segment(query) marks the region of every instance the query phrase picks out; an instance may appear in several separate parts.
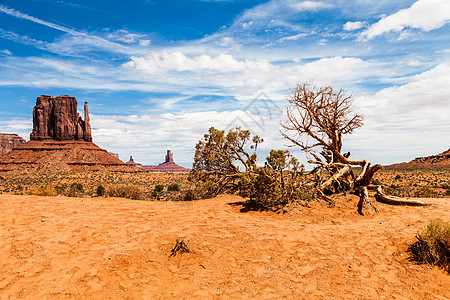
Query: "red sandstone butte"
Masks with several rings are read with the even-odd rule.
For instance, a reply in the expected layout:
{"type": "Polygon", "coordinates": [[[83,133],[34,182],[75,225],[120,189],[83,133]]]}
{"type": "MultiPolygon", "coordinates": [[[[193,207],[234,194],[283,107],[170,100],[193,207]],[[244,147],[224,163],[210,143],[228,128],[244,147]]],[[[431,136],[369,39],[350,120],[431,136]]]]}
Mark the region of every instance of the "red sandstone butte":
{"type": "Polygon", "coordinates": [[[110,172],[143,172],[139,168],[125,163],[110,154],[105,150],[92,143],[91,127],[89,123],[87,101],[84,106],[84,122],[77,112],[77,98],[68,96],[60,96],[56,97],[46,96],[39,96],[36,101],[36,105],[33,110],[33,131],[30,135],[30,141],[19,145],[10,152],[0,157],[0,171],[17,173],[78,172],[103,171],[110,172]]]}
{"type": "Polygon", "coordinates": [[[47,139],[60,140],[83,140],[87,142],[92,142],[91,127],[89,121],[89,115],[86,101],[84,105],[84,114],[85,120],[82,120],[77,111],[77,98],[66,95],[56,97],[52,97],[48,95],[42,95],[36,99],[36,105],[33,110],[33,131],[30,136],[30,140],[43,140],[47,139]]]}
{"type": "Polygon", "coordinates": [[[190,169],[185,168],[176,164],[173,158],[173,154],[171,150],[167,150],[167,153],[165,157],[165,162],[155,166],[147,166],[134,162],[134,161],[131,155],[130,159],[127,163],[127,164],[133,165],[144,170],[151,172],[172,173],[186,173],[190,171],[190,169]]]}

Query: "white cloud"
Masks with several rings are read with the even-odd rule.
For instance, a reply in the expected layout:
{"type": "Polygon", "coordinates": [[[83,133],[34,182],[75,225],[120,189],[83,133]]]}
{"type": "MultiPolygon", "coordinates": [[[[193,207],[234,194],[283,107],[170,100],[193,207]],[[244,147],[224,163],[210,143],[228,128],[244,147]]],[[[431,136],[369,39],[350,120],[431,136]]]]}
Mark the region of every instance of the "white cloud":
{"type": "Polygon", "coordinates": [[[343,25],[343,29],[347,31],[353,31],[361,28],[364,27],[364,23],[359,21],[355,22],[348,21],[343,25]]]}
{"type": "Polygon", "coordinates": [[[170,53],[166,52],[156,52],[144,57],[137,57],[133,56],[130,61],[125,64],[126,67],[133,68],[137,70],[152,74],[164,73],[173,71],[180,72],[186,71],[195,72],[208,72],[208,71],[220,73],[241,72],[250,69],[259,69],[266,70],[270,67],[268,61],[255,61],[249,60],[239,61],[235,59],[230,55],[226,54],[221,54],[215,57],[204,54],[203,55],[190,57],[179,51],[170,53]]]}
{"type": "Polygon", "coordinates": [[[308,82],[320,85],[334,85],[339,84],[341,85],[347,82],[356,81],[375,75],[378,71],[378,66],[373,63],[365,61],[359,58],[349,57],[342,57],[338,56],[336,57],[324,58],[304,64],[298,64],[289,69],[289,72],[282,71],[286,75],[285,79],[290,87],[300,82],[308,82]]]}
{"type": "Polygon", "coordinates": [[[26,140],[29,140],[29,134],[31,133],[32,129],[32,120],[30,119],[11,119],[13,120],[1,121],[0,122],[0,132],[3,133],[12,133],[17,134],[26,140]]]}
{"type": "Polygon", "coordinates": [[[351,137],[352,141],[371,154],[373,161],[387,164],[402,161],[406,156],[410,160],[417,156],[435,154],[448,148],[448,133],[450,126],[450,100],[450,91],[447,86],[450,81],[450,63],[442,63],[434,68],[411,78],[410,82],[403,85],[382,89],[373,96],[361,97],[356,100],[357,110],[365,116],[365,125],[359,131],[360,135],[351,137]]]}
{"type": "Polygon", "coordinates": [[[4,55],[12,55],[12,53],[7,49],[2,49],[4,50],[0,50],[0,53],[4,55]]]}
{"type": "Polygon", "coordinates": [[[293,7],[297,9],[298,10],[313,10],[313,11],[321,9],[325,9],[333,7],[333,5],[329,3],[323,2],[325,1],[304,1],[290,5],[293,7]]]}
{"type": "Polygon", "coordinates": [[[143,47],[146,47],[150,45],[151,44],[151,40],[146,39],[142,39],[140,40],[139,41],[139,45],[143,47]]]}
{"type": "Polygon", "coordinates": [[[302,33],[300,33],[298,34],[284,37],[278,40],[281,42],[288,41],[297,40],[301,38],[305,37],[309,34],[302,33]]]}
{"type": "Polygon", "coordinates": [[[148,36],[144,34],[131,33],[126,30],[120,29],[122,30],[117,30],[107,35],[107,38],[110,39],[128,44],[136,44],[136,43],[142,46],[146,46],[150,45],[151,40],[145,39],[148,36]]]}
{"type": "Polygon", "coordinates": [[[385,17],[376,23],[370,26],[367,30],[362,33],[362,36],[371,39],[375,37],[391,31],[399,32],[407,27],[420,29],[426,31],[428,31],[439,28],[443,26],[450,21],[450,1],[446,0],[419,0],[410,7],[406,9],[403,9],[391,15],[385,17]]]}
{"type": "Polygon", "coordinates": [[[255,22],[251,21],[250,22],[246,22],[242,23],[242,27],[245,28],[249,27],[250,26],[255,22]]]}

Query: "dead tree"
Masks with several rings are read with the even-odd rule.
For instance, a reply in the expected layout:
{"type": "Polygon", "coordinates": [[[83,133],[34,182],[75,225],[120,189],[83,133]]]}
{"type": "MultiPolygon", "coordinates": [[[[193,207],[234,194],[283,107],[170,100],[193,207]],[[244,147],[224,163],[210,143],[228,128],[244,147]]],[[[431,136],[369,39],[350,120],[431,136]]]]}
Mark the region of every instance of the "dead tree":
{"type": "Polygon", "coordinates": [[[311,172],[315,175],[315,184],[318,196],[330,200],[328,196],[340,190],[350,190],[358,193],[360,197],[358,212],[362,215],[365,208],[378,212],[377,206],[370,200],[368,190],[374,188],[377,192],[376,197],[378,201],[392,204],[423,205],[421,201],[408,200],[385,195],[379,186],[370,185],[373,175],[383,167],[378,164],[371,166],[370,160],[362,159],[349,159],[350,152],[342,154],[342,139],[345,134],[350,134],[356,129],[363,125],[363,117],[353,112],[352,105],[352,95],[347,95],[343,89],[336,91],[330,86],[318,88],[314,87],[310,88],[309,84],[304,83],[296,87],[287,99],[291,106],[287,108],[287,119],[281,123],[283,130],[281,134],[293,143],[293,146],[299,146],[311,158],[308,162],[318,166],[311,172]],[[352,166],[358,166],[362,169],[357,177],[354,172],[352,166]],[[307,142],[312,139],[312,143],[307,142]]]}

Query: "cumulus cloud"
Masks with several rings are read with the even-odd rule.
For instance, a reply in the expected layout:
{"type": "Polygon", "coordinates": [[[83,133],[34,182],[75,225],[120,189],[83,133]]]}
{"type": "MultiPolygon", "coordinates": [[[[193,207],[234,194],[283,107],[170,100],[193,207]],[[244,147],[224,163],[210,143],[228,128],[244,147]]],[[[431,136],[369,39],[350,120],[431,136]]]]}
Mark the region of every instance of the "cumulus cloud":
{"type": "Polygon", "coordinates": [[[351,142],[370,152],[374,160],[384,163],[392,163],[401,161],[405,156],[411,159],[419,155],[429,155],[436,152],[435,148],[444,150],[448,149],[448,128],[450,128],[450,101],[450,91],[447,86],[450,81],[450,63],[442,63],[431,69],[411,78],[410,82],[406,84],[383,89],[371,96],[357,98],[355,103],[358,109],[365,117],[365,124],[360,131],[360,135],[351,137],[351,142]],[[372,139],[368,144],[367,139],[372,139]]]}
{"type": "Polygon", "coordinates": [[[297,9],[298,10],[311,10],[315,11],[316,10],[329,8],[333,7],[333,5],[329,3],[327,3],[323,1],[304,1],[290,5],[293,7],[297,9]]]}
{"type": "Polygon", "coordinates": [[[343,29],[347,31],[353,31],[362,28],[364,25],[364,23],[359,21],[355,22],[348,21],[343,25],[343,29]]]}
{"type": "Polygon", "coordinates": [[[160,81],[162,77],[167,82],[176,81],[185,86],[202,86],[209,89],[218,89],[237,98],[254,94],[258,91],[262,90],[276,95],[283,99],[287,90],[300,82],[313,82],[319,85],[326,84],[343,84],[349,82],[357,82],[369,77],[374,77],[380,72],[377,64],[365,61],[359,58],[335,56],[308,62],[296,61],[279,62],[266,60],[241,60],[227,54],[221,54],[214,57],[205,54],[194,56],[190,56],[180,52],[156,52],[144,57],[134,57],[122,66],[126,69],[135,70],[144,75],[140,77],[150,82],[160,81]],[[180,71],[183,75],[184,81],[180,83],[180,71]]]}
{"type": "Polygon", "coordinates": [[[134,56],[123,66],[153,74],[164,73],[174,71],[181,72],[185,71],[198,72],[210,71],[219,73],[240,72],[250,69],[269,69],[269,63],[264,60],[259,61],[247,60],[236,60],[231,55],[225,54],[221,54],[215,57],[210,56],[205,54],[197,56],[190,57],[179,51],[170,53],[168,52],[156,52],[144,57],[138,57],[134,56]]]}
{"type": "Polygon", "coordinates": [[[407,27],[419,29],[426,31],[428,31],[439,28],[443,26],[450,21],[450,1],[446,0],[419,0],[410,7],[406,9],[403,9],[391,15],[385,17],[376,23],[370,26],[367,30],[362,33],[362,36],[368,39],[371,39],[375,37],[391,31],[399,32],[407,27]]]}

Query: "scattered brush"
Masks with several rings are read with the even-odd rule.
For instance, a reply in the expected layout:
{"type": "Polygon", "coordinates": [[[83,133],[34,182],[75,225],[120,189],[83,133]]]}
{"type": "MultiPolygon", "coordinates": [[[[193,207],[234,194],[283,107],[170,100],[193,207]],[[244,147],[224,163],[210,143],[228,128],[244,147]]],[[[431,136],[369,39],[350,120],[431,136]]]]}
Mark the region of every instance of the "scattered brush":
{"type": "Polygon", "coordinates": [[[54,196],[56,195],[56,191],[51,186],[47,185],[42,185],[40,186],[34,186],[28,189],[27,192],[28,195],[45,196],[54,196]]]}
{"type": "Polygon", "coordinates": [[[184,253],[190,253],[190,250],[188,246],[184,241],[184,239],[177,239],[174,247],[171,251],[169,258],[172,257],[177,256],[175,255],[179,252],[181,256],[184,253]]]}
{"type": "Polygon", "coordinates": [[[450,221],[445,222],[440,219],[432,219],[424,229],[418,232],[416,236],[417,240],[414,244],[410,246],[409,250],[413,255],[413,259],[420,262],[442,267],[450,272],[450,221]]]}
{"type": "Polygon", "coordinates": [[[70,185],[69,190],[68,190],[66,195],[70,197],[83,197],[84,193],[84,189],[83,184],[74,182],[70,185]]]}
{"type": "Polygon", "coordinates": [[[106,192],[105,186],[104,188],[102,185],[99,185],[96,190],[96,193],[98,197],[104,196],[106,192]]]}
{"type": "Polygon", "coordinates": [[[109,185],[106,192],[108,196],[113,197],[118,197],[131,199],[138,200],[144,200],[145,198],[144,192],[137,186],[130,184],[121,184],[117,185],[109,185]]]}

